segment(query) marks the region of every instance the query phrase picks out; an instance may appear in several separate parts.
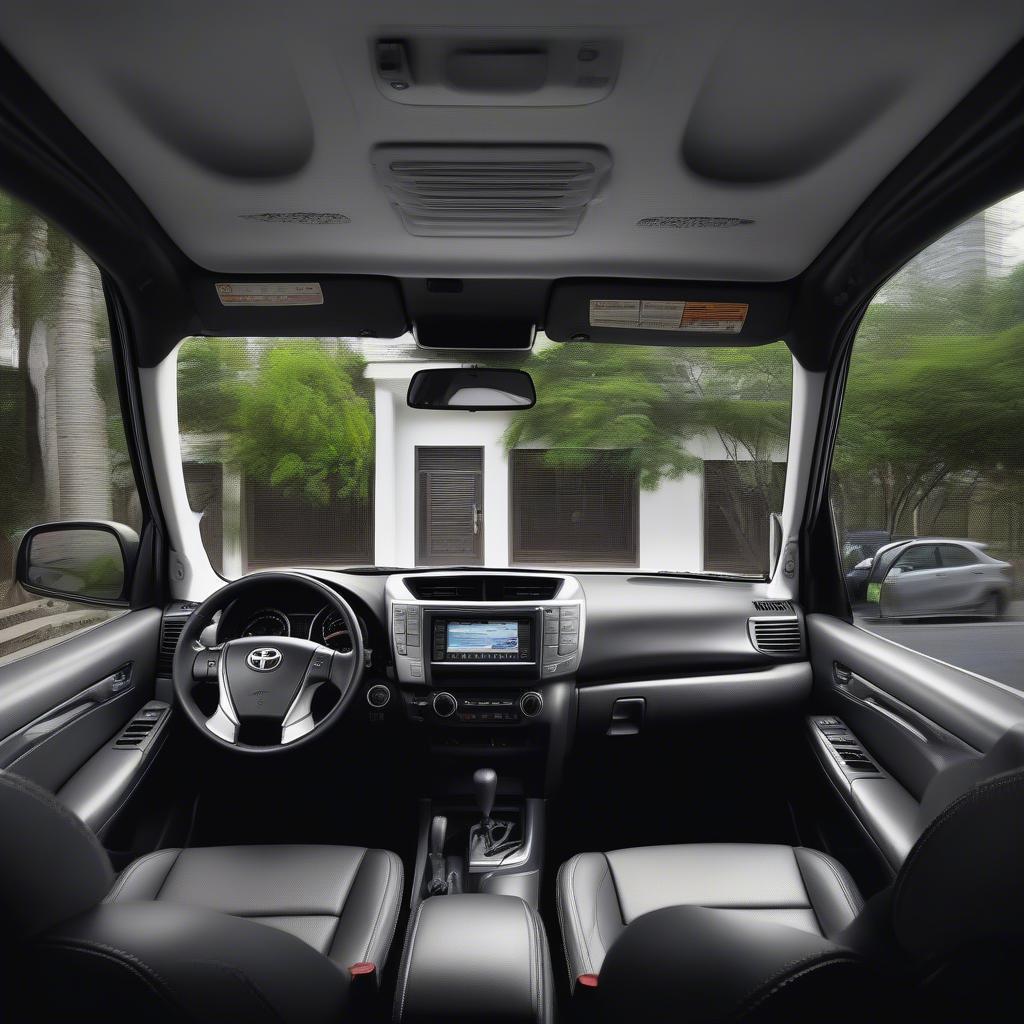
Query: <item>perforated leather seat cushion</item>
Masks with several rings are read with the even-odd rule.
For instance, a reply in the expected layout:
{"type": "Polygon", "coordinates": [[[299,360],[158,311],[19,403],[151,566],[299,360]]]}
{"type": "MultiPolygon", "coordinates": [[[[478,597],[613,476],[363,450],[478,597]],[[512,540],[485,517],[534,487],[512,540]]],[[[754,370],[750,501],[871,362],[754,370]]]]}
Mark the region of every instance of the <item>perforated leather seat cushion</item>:
{"type": "Polygon", "coordinates": [[[607,950],[627,925],[648,912],[674,906],[698,906],[723,909],[765,921],[782,924],[830,938],[846,927],[861,910],[862,900],[854,882],[839,862],[816,850],[776,845],[695,844],[624,849],[608,853],[582,853],[562,865],[557,884],[558,907],[571,977],[599,972],[607,950]]]}
{"type": "Polygon", "coordinates": [[[237,846],[231,847],[162,850],[140,858],[127,867],[114,884],[105,902],[158,900],[198,906],[249,919],[289,932],[342,966],[367,961],[383,965],[398,918],[402,889],[402,864],[397,856],[385,850],[326,846],[237,846]]]}

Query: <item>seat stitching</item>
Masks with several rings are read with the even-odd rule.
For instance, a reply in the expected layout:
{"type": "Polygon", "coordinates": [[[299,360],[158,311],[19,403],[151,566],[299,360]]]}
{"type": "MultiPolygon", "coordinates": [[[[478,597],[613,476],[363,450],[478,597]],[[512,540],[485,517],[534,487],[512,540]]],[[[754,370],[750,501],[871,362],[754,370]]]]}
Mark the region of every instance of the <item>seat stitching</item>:
{"type": "Polygon", "coordinates": [[[395,912],[392,916],[392,921],[387,942],[383,948],[385,952],[385,960],[392,947],[400,916],[400,908],[404,883],[404,867],[400,858],[396,855],[388,855],[393,857],[393,863],[397,868],[396,873],[397,877],[396,886],[397,891],[396,900],[396,908],[395,912]]]}
{"type": "Polygon", "coordinates": [[[569,951],[569,934],[572,925],[571,921],[567,921],[561,889],[563,885],[563,875],[567,873],[568,861],[559,871],[556,883],[556,908],[559,920],[564,960],[569,976],[571,984],[574,979],[573,968],[569,951]]]}
{"type": "Polygon", "coordinates": [[[815,954],[785,967],[756,988],[744,1002],[734,1019],[742,1019],[747,1017],[775,993],[813,972],[831,966],[853,966],[860,962],[852,956],[837,954],[827,955],[815,954]],[[778,983],[766,992],[760,991],[767,986],[778,979],[778,983]],[[814,963],[815,958],[820,958],[814,963]]]}
{"type": "Polygon", "coordinates": [[[810,853],[817,857],[819,861],[827,867],[837,882],[854,916],[858,914],[861,908],[855,901],[847,885],[845,880],[830,859],[817,850],[805,848],[810,853]]]}
{"type": "Polygon", "coordinates": [[[426,900],[419,904],[412,926],[411,934],[406,947],[406,956],[401,973],[399,992],[399,1006],[396,1020],[400,1021],[404,1014],[408,983],[411,970],[415,941],[426,900]]]}
{"type": "MultiPolygon", "coordinates": [[[[365,950],[363,957],[363,961],[368,960],[384,908],[387,902],[388,890],[391,881],[392,867],[390,857],[386,857],[387,867],[387,875],[383,889],[383,893],[374,922],[365,950]]],[[[362,868],[365,861],[367,851],[364,851],[357,877],[362,868]]]]}
{"type": "Polygon", "coordinates": [[[40,945],[44,948],[66,949],[84,953],[106,959],[128,970],[144,981],[147,986],[166,1002],[180,1010],[180,1005],[170,996],[169,987],[166,981],[157,971],[133,954],[113,946],[93,940],[54,939],[45,941],[40,945]]]}
{"type": "Polygon", "coordinates": [[[940,829],[960,808],[984,797],[990,792],[1024,782],[1024,773],[1018,770],[1001,777],[997,777],[973,788],[956,799],[938,816],[932,822],[909,853],[896,880],[894,894],[894,903],[898,902],[913,864],[919,859],[925,846],[929,845],[935,835],[940,829]]]}
{"type": "Polygon", "coordinates": [[[576,922],[580,951],[585,958],[585,966],[588,966],[591,973],[593,972],[593,962],[580,915],[574,882],[577,865],[582,858],[583,854],[578,854],[573,861],[569,879],[570,907],[576,922]]]}
{"type": "Polygon", "coordinates": [[[741,1001],[741,1007],[754,999],[754,1004],[741,1012],[747,1012],[752,1009],[771,993],[766,993],[760,999],[756,998],[766,986],[770,985],[778,979],[783,978],[782,984],[787,983],[786,974],[795,977],[802,973],[808,973],[803,968],[809,965],[822,966],[830,962],[845,961],[852,963],[857,962],[854,957],[844,953],[831,950],[815,952],[793,960],[777,968],[761,982],[755,985],[741,1001]]]}
{"type": "MultiPolygon", "coordinates": [[[[138,859],[126,869],[112,891],[108,895],[103,902],[113,902],[142,866],[159,857],[171,853],[175,854],[175,864],[181,851],[176,851],[165,849],[152,852],[138,859]]],[[[174,865],[172,864],[152,899],[156,900],[165,883],[167,876],[174,865]]]]}

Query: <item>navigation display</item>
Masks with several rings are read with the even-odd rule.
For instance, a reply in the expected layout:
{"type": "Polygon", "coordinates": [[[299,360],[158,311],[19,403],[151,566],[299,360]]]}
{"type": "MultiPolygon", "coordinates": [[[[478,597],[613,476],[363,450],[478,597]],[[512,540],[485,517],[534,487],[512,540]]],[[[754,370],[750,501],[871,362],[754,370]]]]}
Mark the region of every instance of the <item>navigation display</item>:
{"type": "Polygon", "coordinates": [[[518,652],[519,638],[518,622],[514,620],[504,621],[448,621],[447,626],[447,654],[505,654],[518,652]]]}

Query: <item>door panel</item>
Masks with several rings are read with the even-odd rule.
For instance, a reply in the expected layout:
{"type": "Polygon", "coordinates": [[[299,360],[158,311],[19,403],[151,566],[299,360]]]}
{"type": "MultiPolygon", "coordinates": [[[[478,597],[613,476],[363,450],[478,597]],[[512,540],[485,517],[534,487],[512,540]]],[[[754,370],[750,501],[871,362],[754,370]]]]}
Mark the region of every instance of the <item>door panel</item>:
{"type": "Polygon", "coordinates": [[[417,565],[483,564],[483,449],[458,447],[416,448],[417,473],[417,565]]]}
{"type": "MultiPolygon", "coordinates": [[[[1011,730],[1024,720],[1024,693],[931,659],[830,615],[813,614],[806,617],[812,661],[815,709],[836,715],[880,768],[879,778],[860,778],[845,787],[835,786],[894,871],[931,816],[933,796],[925,797],[933,783],[961,771],[963,766],[978,762],[1011,730]]],[[[829,746],[811,725],[820,761],[826,770],[833,767],[823,753],[829,746]]]]}
{"type": "Polygon", "coordinates": [[[153,694],[161,615],[155,608],[130,613],[73,636],[41,652],[0,667],[0,767],[14,771],[55,792],[111,738],[153,694]],[[130,665],[128,684],[122,683],[119,671],[130,665]]]}

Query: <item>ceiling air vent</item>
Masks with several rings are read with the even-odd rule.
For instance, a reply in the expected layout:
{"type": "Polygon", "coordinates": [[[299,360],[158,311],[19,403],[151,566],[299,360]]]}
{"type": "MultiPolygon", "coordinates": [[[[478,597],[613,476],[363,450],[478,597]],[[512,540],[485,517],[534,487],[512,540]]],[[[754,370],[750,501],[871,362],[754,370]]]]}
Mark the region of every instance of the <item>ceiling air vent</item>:
{"type": "Polygon", "coordinates": [[[173,617],[165,616],[162,621],[157,664],[157,674],[163,676],[171,676],[173,656],[179,638],[187,621],[187,617],[173,617]]]}
{"type": "Polygon", "coordinates": [[[803,650],[802,632],[799,619],[795,616],[785,617],[751,618],[748,622],[750,637],[754,647],[763,654],[782,657],[800,655],[803,650]]]}
{"type": "Polygon", "coordinates": [[[503,146],[485,147],[385,147],[378,147],[372,156],[375,172],[407,230],[413,235],[440,237],[544,237],[572,235],[576,231],[587,207],[596,197],[612,163],[606,151],[595,147],[503,146]]]}
{"type": "Polygon", "coordinates": [[[753,605],[757,611],[764,612],[792,613],[793,609],[790,601],[778,600],[754,600],[753,605]]]}

